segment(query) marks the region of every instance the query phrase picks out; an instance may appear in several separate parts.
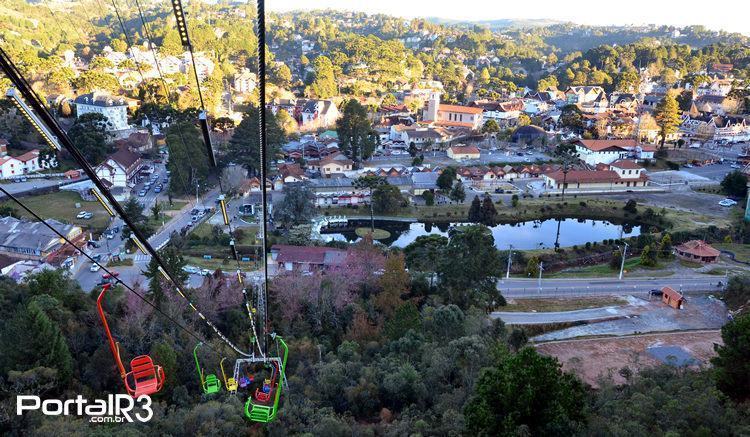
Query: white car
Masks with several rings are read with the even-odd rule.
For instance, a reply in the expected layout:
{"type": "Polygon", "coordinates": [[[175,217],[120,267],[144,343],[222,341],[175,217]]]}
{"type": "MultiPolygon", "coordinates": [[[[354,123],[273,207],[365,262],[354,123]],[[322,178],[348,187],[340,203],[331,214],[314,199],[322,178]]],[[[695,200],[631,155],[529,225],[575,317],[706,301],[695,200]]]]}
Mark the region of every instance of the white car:
{"type": "Polygon", "coordinates": [[[85,217],[88,213],[85,211],[81,211],[77,214],[76,218],[79,219],[84,219],[85,217]]]}
{"type": "Polygon", "coordinates": [[[733,206],[737,204],[737,202],[731,199],[724,199],[720,201],[719,204],[720,205],[724,207],[729,207],[733,206]]]}
{"type": "Polygon", "coordinates": [[[187,265],[183,267],[183,271],[184,271],[190,274],[199,274],[201,270],[196,267],[188,265],[187,265]]]}
{"type": "Polygon", "coordinates": [[[92,272],[98,272],[100,269],[101,268],[99,264],[94,263],[94,264],[91,265],[90,270],[92,272]]]}

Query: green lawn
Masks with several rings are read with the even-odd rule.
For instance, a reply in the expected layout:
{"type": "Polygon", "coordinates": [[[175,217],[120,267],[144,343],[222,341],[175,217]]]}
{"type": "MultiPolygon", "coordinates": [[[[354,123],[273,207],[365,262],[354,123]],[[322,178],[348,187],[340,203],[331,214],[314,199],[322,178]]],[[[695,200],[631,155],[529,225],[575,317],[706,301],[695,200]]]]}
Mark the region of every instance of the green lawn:
{"type": "MultiPolygon", "coordinates": [[[[75,224],[95,233],[99,233],[105,229],[109,221],[109,216],[99,202],[95,201],[83,201],[78,193],[65,191],[35,196],[30,196],[22,198],[23,203],[37,214],[44,218],[52,218],[67,223],[75,224]],[[80,211],[85,211],[94,213],[94,217],[88,220],[78,219],[75,217],[80,211]],[[76,203],[80,204],[80,208],[75,207],[76,203]]],[[[12,201],[5,201],[0,204],[12,206],[21,217],[32,219],[34,218],[12,201]]]]}
{"type": "MultiPolygon", "coordinates": [[[[612,269],[608,263],[588,266],[577,268],[571,268],[558,272],[547,275],[544,277],[555,278],[597,277],[607,276],[616,277],[619,273],[619,269],[612,269]]],[[[633,257],[627,259],[624,266],[625,274],[647,271],[649,276],[670,276],[675,273],[669,270],[664,270],[665,266],[660,264],[654,267],[645,267],[640,264],[640,257],[633,257]]]]}
{"type": "Polygon", "coordinates": [[[623,299],[615,296],[603,296],[601,297],[571,298],[561,299],[552,298],[536,299],[511,299],[507,306],[495,308],[497,311],[518,312],[529,312],[533,311],[542,312],[570,311],[575,310],[621,305],[627,302],[623,299]]]}
{"type": "Polygon", "coordinates": [[[733,243],[722,243],[720,244],[714,244],[712,245],[718,249],[730,251],[734,253],[738,261],[750,262],[750,245],[741,244],[733,243]]]}
{"type": "Polygon", "coordinates": [[[171,206],[168,201],[162,201],[161,200],[160,205],[163,211],[173,211],[180,210],[188,204],[188,202],[187,201],[177,200],[173,200],[171,206]]]}
{"type": "MultiPolygon", "coordinates": [[[[210,260],[203,259],[202,257],[192,256],[183,256],[187,264],[213,271],[220,269],[225,272],[230,271],[235,271],[237,267],[236,261],[232,260],[226,262],[222,259],[215,258],[210,260]]],[[[243,271],[249,271],[257,269],[261,266],[254,262],[240,262],[240,265],[243,271]]]]}

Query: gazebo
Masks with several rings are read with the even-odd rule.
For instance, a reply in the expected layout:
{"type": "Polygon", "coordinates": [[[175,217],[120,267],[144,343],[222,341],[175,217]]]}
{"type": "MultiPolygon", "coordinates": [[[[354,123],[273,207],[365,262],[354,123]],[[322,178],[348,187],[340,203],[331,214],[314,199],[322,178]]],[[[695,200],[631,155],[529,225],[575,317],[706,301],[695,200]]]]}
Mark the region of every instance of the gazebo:
{"type": "Polygon", "coordinates": [[[685,260],[703,263],[713,263],[719,260],[720,251],[714,248],[704,241],[702,240],[691,240],[675,247],[675,252],[677,256],[685,260]]]}

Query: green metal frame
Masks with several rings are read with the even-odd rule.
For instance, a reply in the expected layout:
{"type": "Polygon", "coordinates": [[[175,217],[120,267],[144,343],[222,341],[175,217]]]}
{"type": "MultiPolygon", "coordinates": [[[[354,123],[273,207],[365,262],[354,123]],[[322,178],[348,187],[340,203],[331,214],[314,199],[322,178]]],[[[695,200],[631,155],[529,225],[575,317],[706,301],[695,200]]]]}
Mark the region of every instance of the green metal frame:
{"type": "Polygon", "coordinates": [[[201,388],[205,394],[214,394],[220,391],[221,387],[221,383],[215,374],[209,374],[204,377],[203,369],[201,369],[197,355],[197,350],[203,344],[200,342],[194,347],[194,357],[197,371],[199,375],[201,383],[201,388]]]}
{"type": "Polygon", "coordinates": [[[263,423],[268,423],[272,421],[276,418],[284,380],[285,380],[285,371],[288,355],[288,347],[281,337],[276,337],[280,344],[283,350],[283,356],[279,371],[277,386],[273,403],[272,405],[265,405],[254,403],[252,396],[248,397],[245,406],[245,414],[251,421],[263,423]]]}

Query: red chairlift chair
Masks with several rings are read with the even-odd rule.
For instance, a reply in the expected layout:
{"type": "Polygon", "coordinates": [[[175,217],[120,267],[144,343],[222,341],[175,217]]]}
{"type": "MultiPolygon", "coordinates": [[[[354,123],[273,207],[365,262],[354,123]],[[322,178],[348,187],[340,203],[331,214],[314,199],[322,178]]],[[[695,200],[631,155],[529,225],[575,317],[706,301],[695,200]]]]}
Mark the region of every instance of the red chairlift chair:
{"type": "Polygon", "coordinates": [[[126,389],[129,395],[136,398],[142,395],[150,395],[159,392],[163,387],[165,376],[162,367],[154,364],[150,356],[146,355],[135,356],[130,363],[131,372],[126,372],[120,356],[119,345],[114,339],[110,331],[107,320],[102,307],[102,302],[106,293],[112,284],[105,284],[97,300],[97,308],[108,338],[108,342],[126,389]]]}
{"type": "Polygon", "coordinates": [[[265,403],[270,401],[273,393],[276,386],[276,380],[278,373],[277,365],[275,362],[271,362],[272,372],[272,376],[270,380],[266,380],[268,383],[268,392],[263,391],[262,388],[256,388],[255,393],[255,399],[259,402],[265,403]]]}

